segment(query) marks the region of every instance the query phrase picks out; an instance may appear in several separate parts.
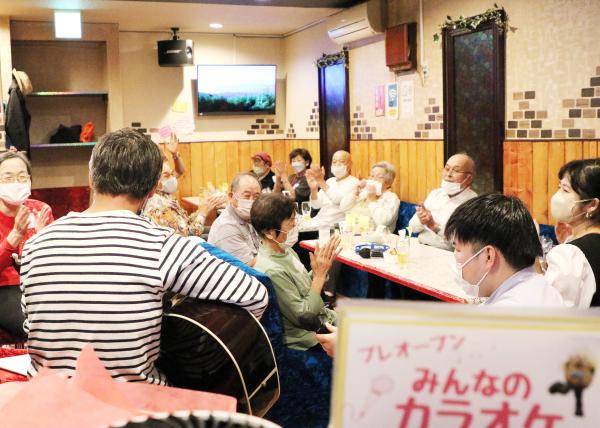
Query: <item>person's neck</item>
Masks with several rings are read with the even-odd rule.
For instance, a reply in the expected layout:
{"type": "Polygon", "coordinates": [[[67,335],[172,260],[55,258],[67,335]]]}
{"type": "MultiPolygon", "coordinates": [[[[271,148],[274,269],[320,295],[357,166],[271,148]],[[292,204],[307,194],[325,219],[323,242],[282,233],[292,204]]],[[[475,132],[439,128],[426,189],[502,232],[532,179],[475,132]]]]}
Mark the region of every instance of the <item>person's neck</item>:
{"type": "Polygon", "coordinates": [[[486,287],[490,291],[486,297],[490,296],[499,288],[511,277],[518,271],[511,267],[507,264],[505,264],[496,271],[493,275],[488,274],[488,275],[484,281],[488,283],[486,287]]]}
{"type": "Polygon", "coordinates": [[[305,176],[306,172],[306,169],[303,169],[303,170],[297,173],[296,174],[297,177],[301,177],[305,176]]]}
{"type": "Polygon", "coordinates": [[[272,251],[280,254],[284,253],[284,251],[277,243],[270,239],[266,237],[263,237],[262,240],[263,245],[272,251]]]}
{"type": "Polygon", "coordinates": [[[270,169],[266,169],[266,170],[262,175],[258,177],[259,182],[260,181],[266,177],[270,172],[270,169]]]}
{"type": "Polygon", "coordinates": [[[349,175],[350,177],[350,173],[348,173],[342,177],[338,178],[339,177],[336,177],[336,181],[340,181],[348,177],[349,175]]]}
{"type": "Polygon", "coordinates": [[[92,204],[88,209],[83,212],[88,213],[95,213],[107,211],[127,210],[137,214],[139,211],[143,203],[142,201],[133,199],[126,195],[116,195],[100,194],[96,192],[94,195],[94,199],[92,204]]]}
{"type": "Polygon", "coordinates": [[[588,219],[584,219],[575,225],[572,225],[573,239],[576,239],[591,233],[600,233],[600,225],[592,223],[588,219]]]}
{"type": "Polygon", "coordinates": [[[15,217],[19,209],[20,205],[13,205],[7,204],[2,200],[0,198],[0,212],[9,217],[15,217]]]}

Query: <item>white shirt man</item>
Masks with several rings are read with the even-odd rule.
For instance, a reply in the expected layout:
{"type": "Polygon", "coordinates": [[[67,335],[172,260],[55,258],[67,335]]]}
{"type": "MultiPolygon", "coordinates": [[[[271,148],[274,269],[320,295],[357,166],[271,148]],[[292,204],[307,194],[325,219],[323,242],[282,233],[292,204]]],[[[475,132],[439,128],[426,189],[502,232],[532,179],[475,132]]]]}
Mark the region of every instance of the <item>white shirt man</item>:
{"type": "Polygon", "coordinates": [[[535,272],[534,265],[537,257],[541,256],[542,248],[533,221],[527,209],[518,198],[497,194],[488,194],[471,199],[456,209],[448,221],[445,230],[446,238],[452,241],[454,247],[455,269],[457,280],[469,294],[489,298],[483,305],[526,307],[564,307],[563,299],[557,289],[546,282],[543,276],[535,272]]]}
{"type": "Polygon", "coordinates": [[[355,200],[355,194],[359,181],[356,177],[350,175],[351,169],[351,160],[350,153],[343,151],[337,151],[332,157],[331,171],[334,177],[324,180],[324,170],[315,165],[306,173],[308,183],[311,190],[310,199],[311,207],[320,210],[314,220],[319,225],[325,226],[327,225],[331,226],[339,222],[344,220],[345,214],[353,205],[355,200]]]}
{"type": "Polygon", "coordinates": [[[419,205],[415,214],[408,223],[412,231],[419,234],[418,238],[420,243],[452,251],[452,245],[444,237],[445,225],[455,209],[463,203],[477,196],[477,195],[470,187],[475,175],[475,168],[473,160],[467,154],[458,154],[449,158],[444,168],[441,187],[430,192],[424,202],[419,205]]]}

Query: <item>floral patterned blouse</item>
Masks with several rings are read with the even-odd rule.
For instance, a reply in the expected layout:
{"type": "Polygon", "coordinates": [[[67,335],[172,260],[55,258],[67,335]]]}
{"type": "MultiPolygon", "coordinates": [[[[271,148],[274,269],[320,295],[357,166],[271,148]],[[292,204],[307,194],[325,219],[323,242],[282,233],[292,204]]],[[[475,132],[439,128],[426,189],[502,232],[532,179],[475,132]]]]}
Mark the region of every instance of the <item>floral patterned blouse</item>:
{"type": "Polygon", "coordinates": [[[157,191],[147,202],[144,209],[143,214],[159,226],[169,227],[182,236],[200,236],[204,228],[204,217],[197,212],[190,215],[182,208],[177,200],[167,194],[157,191]]]}

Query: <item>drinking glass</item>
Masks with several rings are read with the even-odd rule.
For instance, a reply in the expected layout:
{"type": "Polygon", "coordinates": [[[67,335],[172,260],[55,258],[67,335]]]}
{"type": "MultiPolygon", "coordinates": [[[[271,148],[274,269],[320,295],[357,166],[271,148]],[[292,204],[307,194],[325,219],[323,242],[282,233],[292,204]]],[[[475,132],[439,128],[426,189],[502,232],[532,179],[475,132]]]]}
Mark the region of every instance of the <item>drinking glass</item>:
{"type": "Polygon", "coordinates": [[[404,236],[406,237],[398,237],[396,244],[396,250],[398,259],[398,263],[401,268],[405,268],[408,266],[410,247],[410,237],[404,236]]]}
{"type": "Polygon", "coordinates": [[[301,208],[304,222],[305,221],[310,221],[310,216],[311,210],[310,203],[307,201],[305,201],[301,203],[301,208]]]}

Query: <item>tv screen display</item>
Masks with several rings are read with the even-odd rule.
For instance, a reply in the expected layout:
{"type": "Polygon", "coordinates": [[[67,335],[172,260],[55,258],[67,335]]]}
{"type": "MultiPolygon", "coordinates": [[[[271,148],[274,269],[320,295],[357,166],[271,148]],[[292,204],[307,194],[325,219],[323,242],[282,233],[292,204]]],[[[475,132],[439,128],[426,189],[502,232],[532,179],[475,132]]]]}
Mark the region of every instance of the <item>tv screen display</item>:
{"type": "Polygon", "coordinates": [[[276,65],[197,65],[198,114],[275,114],[276,86],[276,65]]]}

